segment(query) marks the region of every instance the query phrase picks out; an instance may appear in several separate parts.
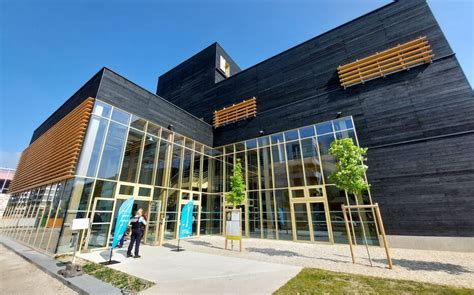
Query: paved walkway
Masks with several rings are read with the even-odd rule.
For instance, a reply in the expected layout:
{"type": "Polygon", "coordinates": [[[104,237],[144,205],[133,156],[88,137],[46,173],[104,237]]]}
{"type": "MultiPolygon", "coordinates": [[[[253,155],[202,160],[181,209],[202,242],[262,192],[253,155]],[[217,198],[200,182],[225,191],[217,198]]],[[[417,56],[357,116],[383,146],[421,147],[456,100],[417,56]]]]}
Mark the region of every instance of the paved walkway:
{"type": "MultiPolygon", "coordinates": [[[[60,269],[64,269],[64,265],[60,262],[56,260],[51,256],[43,254],[7,237],[0,235],[0,245],[12,252],[14,252],[22,257],[26,263],[34,269],[40,272],[42,271],[45,275],[49,276],[58,283],[61,283],[82,294],[98,294],[117,295],[122,294],[121,290],[99,280],[86,274],[77,277],[69,278],[65,278],[57,273],[60,269]]],[[[26,289],[20,289],[24,286],[19,281],[17,287],[21,292],[12,294],[28,294],[37,290],[44,290],[38,286],[26,289]]],[[[39,292],[33,294],[54,294],[54,292],[39,292]]],[[[3,279],[4,270],[2,265],[1,273],[3,279]]],[[[0,284],[0,289],[3,288],[3,284],[0,284]]]]}
{"type": "MultiPolygon", "coordinates": [[[[271,294],[299,272],[301,267],[216,255],[187,250],[182,252],[174,252],[170,247],[156,247],[144,246],[140,248],[142,259],[125,258],[126,250],[115,250],[113,259],[121,262],[110,267],[156,283],[157,284],[141,293],[146,294],[271,294]]],[[[79,254],[82,258],[97,262],[108,259],[108,251],[96,252],[79,254]]]]}
{"type": "Polygon", "coordinates": [[[1,294],[24,294],[41,295],[45,294],[68,295],[77,294],[77,293],[28,262],[12,251],[0,244],[0,270],[1,294]]]}
{"type": "Polygon", "coordinates": [[[352,264],[350,253],[348,245],[340,244],[331,245],[327,244],[301,243],[260,239],[244,239],[244,245],[245,251],[241,253],[224,250],[224,239],[219,236],[202,236],[202,237],[182,240],[181,244],[190,251],[242,258],[303,267],[311,267],[340,272],[368,275],[389,278],[411,280],[430,283],[474,288],[474,253],[404,249],[391,249],[394,270],[386,269],[387,263],[384,248],[375,246],[369,247],[374,267],[370,266],[365,247],[361,246],[356,247],[356,265],[352,264]]]}

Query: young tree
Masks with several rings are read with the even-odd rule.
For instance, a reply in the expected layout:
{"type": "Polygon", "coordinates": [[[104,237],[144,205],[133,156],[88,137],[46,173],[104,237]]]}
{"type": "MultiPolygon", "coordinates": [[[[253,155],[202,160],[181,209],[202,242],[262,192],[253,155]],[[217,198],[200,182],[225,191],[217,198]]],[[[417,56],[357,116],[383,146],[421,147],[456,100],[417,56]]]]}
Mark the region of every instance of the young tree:
{"type": "Polygon", "coordinates": [[[338,188],[353,194],[357,198],[369,189],[369,185],[366,181],[365,177],[365,173],[368,167],[365,165],[367,148],[361,148],[355,145],[354,144],[351,138],[346,138],[333,141],[330,146],[329,153],[336,158],[336,169],[330,176],[330,180],[335,183],[338,188]]]}
{"type": "Polygon", "coordinates": [[[245,184],[243,178],[242,171],[242,167],[240,159],[237,159],[233,169],[233,174],[230,178],[230,185],[231,191],[226,194],[226,202],[233,204],[233,209],[235,209],[237,205],[242,204],[245,199],[245,184]]]}
{"type": "MultiPolygon", "coordinates": [[[[361,148],[355,145],[350,137],[332,142],[329,151],[330,154],[336,158],[336,169],[330,176],[330,180],[335,183],[337,188],[341,189],[353,194],[358,201],[360,196],[361,198],[363,193],[369,189],[370,185],[366,182],[365,173],[368,167],[365,165],[367,148],[361,148]]],[[[361,227],[366,247],[366,249],[371,266],[372,266],[372,262],[369,251],[364,223],[359,208],[357,210],[361,223],[361,227]]]]}

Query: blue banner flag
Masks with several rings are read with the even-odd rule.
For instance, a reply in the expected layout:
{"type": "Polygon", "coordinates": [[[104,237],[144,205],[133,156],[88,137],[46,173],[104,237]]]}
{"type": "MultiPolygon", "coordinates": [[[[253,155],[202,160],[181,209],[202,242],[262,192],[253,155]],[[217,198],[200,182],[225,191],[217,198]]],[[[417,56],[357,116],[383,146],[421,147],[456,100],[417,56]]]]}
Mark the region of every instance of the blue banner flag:
{"type": "Polygon", "coordinates": [[[192,235],[193,215],[194,203],[193,201],[189,201],[183,208],[181,214],[179,230],[179,239],[184,238],[192,235]]]}
{"type": "Polygon", "coordinates": [[[134,202],[134,198],[132,197],[127,200],[121,205],[117,215],[115,228],[113,241],[112,244],[112,249],[116,247],[125,233],[129,223],[132,211],[133,204],[134,202]]]}

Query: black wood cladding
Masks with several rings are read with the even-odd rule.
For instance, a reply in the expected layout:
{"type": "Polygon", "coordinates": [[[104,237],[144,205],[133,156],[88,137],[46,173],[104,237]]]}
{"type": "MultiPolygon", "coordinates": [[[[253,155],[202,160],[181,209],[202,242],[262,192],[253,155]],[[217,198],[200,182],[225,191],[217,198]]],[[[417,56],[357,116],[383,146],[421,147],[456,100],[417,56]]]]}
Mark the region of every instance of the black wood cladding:
{"type": "MultiPolygon", "coordinates": [[[[474,130],[474,100],[473,93],[448,43],[425,1],[397,1],[301,44],[217,83],[205,83],[202,93],[196,93],[191,80],[180,84],[169,97],[165,90],[160,93],[167,99],[211,123],[213,111],[253,96],[257,97],[258,113],[256,117],[214,130],[214,146],[219,146],[259,136],[260,129],[269,134],[332,119],[340,112],[354,117],[360,144],[369,147],[369,164],[368,177],[372,185],[374,200],[380,204],[389,234],[448,236],[474,236],[474,168],[473,135],[462,135],[384,147],[380,146],[474,130]],[[340,86],[336,70],[338,66],[420,37],[426,35],[435,55],[435,62],[345,89],[340,86]]],[[[177,80],[189,78],[191,73],[182,67],[177,80]]],[[[215,51],[209,50],[203,53],[209,60],[218,55],[215,51]]],[[[166,78],[172,80],[173,69],[166,78]]]]}
{"type": "Polygon", "coordinates": [[[158,96],[145,90],[121,76],[105,68],[99,91],[98,90],[97,99],[107,102],[122,109],[166,128],[171,124],[173,125],[172,130],[207,145],[212,146],[212,126],[197,118],[158,96]]]}
{"type": "Polygon", "coordinates": [[[157,92],[173,104],[147,91],[109,70],[104,69],[95,76],[35,131],[32,141],[43,133],[84,99],[90,96],[100,99],[165,127],[173,123],[175,131],[208,145],[219,146],[256,137],[261,129],[269,134],[334,119],[338,111],[354,117],[360,145],[369,147],[368,175],[374,201],[379,202],[388,234],[436,236],[474,236],[474,94],[448,43],[425,1],[417,0],[400,0],[387,5],[242,71],[216,42],[160,77],[157,92]],[[336,70],[338,66],[420,37],[426,35],[435,55],[435,62],[345,89],[340,86],[336,70]],[[257,117],[215,129],[198,118],[211,124],[213,111],[255,96],[257,100],[258,111],[257,117]],[[225,79],[216,71],[221,54],[231,63],[232,77],[225,79]]]}

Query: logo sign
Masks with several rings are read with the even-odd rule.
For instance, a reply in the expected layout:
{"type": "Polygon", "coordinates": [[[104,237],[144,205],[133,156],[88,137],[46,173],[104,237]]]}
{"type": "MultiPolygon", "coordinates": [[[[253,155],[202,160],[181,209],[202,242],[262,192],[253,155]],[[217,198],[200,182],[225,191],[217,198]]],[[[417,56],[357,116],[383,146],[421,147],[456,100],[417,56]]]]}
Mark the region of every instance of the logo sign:
{"type": "Polygon", "coordinates": [[[133,205],[134,201],[134,197],[131,197],[122,204],[118,212],[116,222],[113,241],[112,244],[112,248],[115,248],[119,243],[119,242],[123,236],[127,228],[129,223],[133,205]]]}
{"type": "Polygon", "coordinates": [[[184,238],[192,235],[192,231],[193,217],[194,202],[193,201],[189,201],[183,208],[181,214],[179,230],[179,239],[184,238]]]}

